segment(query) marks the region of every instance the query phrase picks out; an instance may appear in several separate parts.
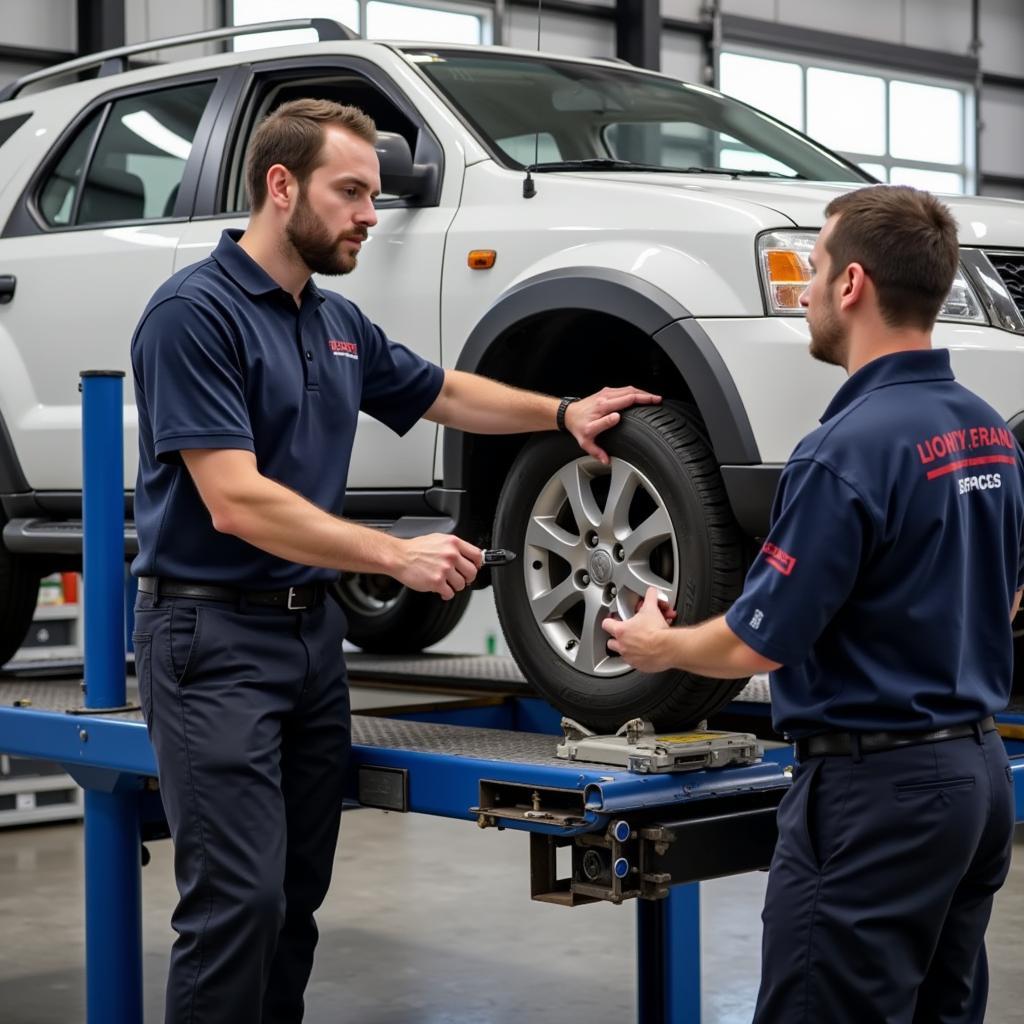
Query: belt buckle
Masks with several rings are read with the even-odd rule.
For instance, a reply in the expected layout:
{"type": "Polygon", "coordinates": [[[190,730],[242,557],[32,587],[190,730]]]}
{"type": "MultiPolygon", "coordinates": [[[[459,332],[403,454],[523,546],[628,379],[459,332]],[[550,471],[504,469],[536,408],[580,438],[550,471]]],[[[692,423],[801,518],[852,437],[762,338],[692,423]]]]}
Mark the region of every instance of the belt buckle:
{"type": "Polygon", "coordinates": [[[287,601],[286,606],[287,610],[291,610],[295,611],[300,610],[307,610],[309,606],[305,604],[293,604],[296,588],[294,587],[289,587],[287,597],[287,601]]]}

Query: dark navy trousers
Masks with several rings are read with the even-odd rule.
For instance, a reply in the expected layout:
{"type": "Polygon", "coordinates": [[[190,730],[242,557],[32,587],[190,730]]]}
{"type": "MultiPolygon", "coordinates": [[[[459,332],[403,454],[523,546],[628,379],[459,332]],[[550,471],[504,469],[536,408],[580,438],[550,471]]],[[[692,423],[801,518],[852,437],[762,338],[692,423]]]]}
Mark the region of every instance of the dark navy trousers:
{"type": "Polygon", "coordinates": [[[181,598],[153,598],[140,593],[136,611],[134,641],[141,702],[157,758],[162,800],[173,838],[179,902],[171,923],[178,936],[172,950],[166,1001],[166,1024],[297,1024],[303,1016],[303,992],[311,970],[317,933],[313,915],[327,893],[336,845],[350,742],[350,704],[341,646],[346,623],[334,602],[300,613],[181,598]]]}
{"type": "Polygon", "coordinates": [[[779,839],[771,866],[765,906],[761,985],[754,1024],[983,1024],[989,983],[984,938],[995,893],[1004,882],[1009,866],[1014,818],[1012,784],[1006,752],[997,732],[851,757],[814,757],[801,762],[779,812],[779,839]]]}

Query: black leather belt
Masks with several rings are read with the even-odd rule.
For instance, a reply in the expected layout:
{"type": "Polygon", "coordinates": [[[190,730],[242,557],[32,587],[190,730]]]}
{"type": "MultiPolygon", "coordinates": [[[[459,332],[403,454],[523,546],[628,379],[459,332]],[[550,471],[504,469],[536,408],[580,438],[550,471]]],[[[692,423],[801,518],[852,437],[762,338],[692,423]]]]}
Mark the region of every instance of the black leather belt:
{"type": "Polygon", "coordinates": [[[180,597],[279,609],[293,611],[300,611],[318,607],[324,603],[327,592],[326,584],[318,583],[275,590],[244,590],[222,586],[202,584],[170,579],[150,577],[139,577],[138,588],[140,592],[155,596],[180,597]]]}
{"type": "Polygon", "coordinates": [[[818,756],[851,756],[955,739],[975,736],[996,730],[995,718],[989,716],[979,722],[954,726],[923,732],[899,732],[883,731],[858,733],[842,732],[828,733],[800,739],[794,744],[797,756],[800,760],[818,756]]]}

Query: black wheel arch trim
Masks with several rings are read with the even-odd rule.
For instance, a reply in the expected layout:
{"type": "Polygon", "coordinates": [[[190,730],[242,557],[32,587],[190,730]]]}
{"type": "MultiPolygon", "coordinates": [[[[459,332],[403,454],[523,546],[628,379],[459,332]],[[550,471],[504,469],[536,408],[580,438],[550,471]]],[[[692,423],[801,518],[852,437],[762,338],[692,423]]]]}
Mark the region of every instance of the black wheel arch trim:
{"type": "MultiPolygon", "coordinates": [[[[454,368],[471,372],[479,370],[493,344],[510,329],[530,316],[574,308],[623,318],[644,332],[662,349],[689,385],[706,427],[711,446],[719,463],[755,464],[760,462],[759,450],[738,390],[719,352],[692,313],[664,290],[630,273],[609,268],[571,267],[543,273],[522,281],[502,296],[485,314],[468,337],[454,368]]],[[[461,431],[446,430],[444,444],[444,486],[459,488],[467,485],[465,437],[461,431]]]]}

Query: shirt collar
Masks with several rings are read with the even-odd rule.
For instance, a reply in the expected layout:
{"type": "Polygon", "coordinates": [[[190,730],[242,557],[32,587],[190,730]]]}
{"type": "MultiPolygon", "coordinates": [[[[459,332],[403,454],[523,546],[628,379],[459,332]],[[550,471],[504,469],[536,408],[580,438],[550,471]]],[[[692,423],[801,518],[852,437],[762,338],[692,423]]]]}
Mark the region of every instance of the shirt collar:
{"type": "Polygon", "coordinates": [[[836,393],[820,420],[821,424],[835,416],[857,399],[871,391],[894,384],[930,381],[950,381],[955,379],[951,369],[948,349],[929,349],[899,352],[876,358],[868,363],[848,378],[836,393]]]}
{"type": "MultiPolygon", "coordinates": [[[[238,243],[243,233],[242,229],[225,229],[212,255],[226,273],[240,286],[255,297],[277,292],[287,295],[281,287],[238,243]]],[[[303,287],[302,296],[304,307],[307,299],[314,301],[318,304],[324,301],[325,297],[310,278],[303,287]]]]}

